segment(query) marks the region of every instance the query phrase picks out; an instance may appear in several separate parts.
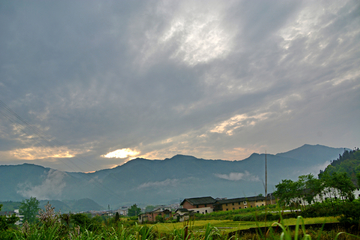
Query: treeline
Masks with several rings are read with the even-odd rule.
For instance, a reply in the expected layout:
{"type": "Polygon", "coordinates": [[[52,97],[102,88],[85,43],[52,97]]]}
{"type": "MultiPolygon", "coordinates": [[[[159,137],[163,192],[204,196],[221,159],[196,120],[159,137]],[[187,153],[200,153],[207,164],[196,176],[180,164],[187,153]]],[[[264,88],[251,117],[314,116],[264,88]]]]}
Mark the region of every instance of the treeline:
{"type": "Polygon", "coordinates": [[[340,221],[345,227],[354,226],[359,230],[360,216],[360,200],[355,198],[354,191],[360,184],[360,152],[358,148],[352,151],[344,151],[343,155],[340,155],[338,159],[333,161],[324,171],[321,171],[317,178],[311,174],[299,176],[298,180],[294,181],[287,179],[276,185],[276,190],[274,194],[278,199],[279,206],[289,206],[291,210],[295,208],[301,210],[300,214],[304,217],[313,217],[338,216],[340,221]]]}
{"type": "Polygon", "coordinates": [[[325,174],[331,175],[334,173],[346,173],[350,177],[352,182],[358,187],[360,187],[358,184],[358,180],[360,172],[360,152],[359,148],[355,148],[354,150],[345,150],[343,154],[338,156],[340,157],[333,161],[332,161],[330,165],[328,165],[324,171],[320,171],[320,173],[318,176],[320,179],[327,175],[325,174]]]}
{"type": "Polygon", "coordinates": [[[288,179],[282,180],[282,182],[276,185],[276,190],[274,194],[279,200],[280,205],[284,205],[302,207],[317,202],[321,202],[328,198],[333,199],[349,200],[351,201],[355,199],[354,193],[353,193],[356,187],[360,186],[360,149],[356,149],[352,151],[344,151],[343,155],[340,155],[338,159],[333,161],[324,171],[321,171],[317,178],[311,174],[299,176],[298,181],[293,181],[288,179]]]}
{"type": "MultiPolygon", "coordinates": [[[[149,236],[150,232],[148,227],[144,226],[135,227],[137,218],[131,218],[121,219],[119,214],[117,213],[113,216],[97,216],[93,217],[89,214],[81,213],[75,213],[77,214],[55,212],[55,208],[49,204],[45,206],[45,210],[38,208],[38,201],[33,197],[22,202],[21,211],[24,216],[24,220],[21,227],[14,224],[20,219],[15,214],[11,216],[0,216],[0,239],[72,239],[96,239],[111,239],[128,239],[120,237],[133,236],[137,234],[146,234],[143,236],[149,236]]],[[[0,203],[0,212],[2,206],[0,203]]]]}

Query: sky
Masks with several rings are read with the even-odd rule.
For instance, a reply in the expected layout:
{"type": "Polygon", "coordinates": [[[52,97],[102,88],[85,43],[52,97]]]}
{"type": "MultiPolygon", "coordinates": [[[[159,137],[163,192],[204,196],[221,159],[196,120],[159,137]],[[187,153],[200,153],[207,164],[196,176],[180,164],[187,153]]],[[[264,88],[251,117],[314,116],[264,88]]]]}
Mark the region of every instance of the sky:
{"type": "Polygon", "coordinates": [[[5,0],[0,2],[0,165],[31,163],[66,171],[86,172],[115,167],[137,157],[160,160],[181,154],[207,159],[242,160],[254,153],[274,153],[285,152],[306,144],[318,144],[334,147],[360,148],[360,2],[355,0],[293,1],[286,0],[230,1],[84,1],[15,1],[5,0]]]}

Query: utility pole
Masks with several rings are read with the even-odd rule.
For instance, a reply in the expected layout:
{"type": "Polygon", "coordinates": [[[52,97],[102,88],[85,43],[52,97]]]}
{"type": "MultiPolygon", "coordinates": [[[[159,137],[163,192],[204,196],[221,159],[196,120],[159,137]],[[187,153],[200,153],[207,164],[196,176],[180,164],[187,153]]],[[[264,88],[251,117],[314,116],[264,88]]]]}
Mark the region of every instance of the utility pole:
{"type": "MultiPolygon", "coordinates": [[[[266,228],[267,216],[267,154],[265,149],[265,226],[266,228]]],[[[267,235],[265,231],[265,240],[267,240],[267,235]]]]}
{"type": "Polygon", "coordinates": [[[267,154],[265,149],[265,205],[267,205],[267,154]]]}

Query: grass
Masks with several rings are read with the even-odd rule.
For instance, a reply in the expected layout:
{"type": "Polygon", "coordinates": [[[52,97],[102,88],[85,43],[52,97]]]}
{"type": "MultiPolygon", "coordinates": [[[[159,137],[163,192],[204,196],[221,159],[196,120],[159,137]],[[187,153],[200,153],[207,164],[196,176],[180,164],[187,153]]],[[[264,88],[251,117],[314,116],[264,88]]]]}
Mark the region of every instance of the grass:
{"type": "Polygon", "coordinates": [[[346,233],[333,231],[325,232],[317,230],[305,229],[307,223],[312,223],[335,222],[336,218],[324,218],[304,219],[300,216],[295,219],[288,219],[280,223],[268,222],[267,226],[279,227],[278,233],[275,233],[271,228],[266,236],[259,233],[247,234],[243,235],[239,232],[229,235],[230,232],[234,232],[241,229],[247,229],[251,227],[263,226],[265,222],[242,222],[226,220],[203,220],[187,222],[187,226],[183,223],[163,223],[142,225],[136,224],[132,226],[124,226],[121,222],[113,227],[103,228],[101,231],[95,232],[84,229],[78,232],[76,227],[68,229],[65,235],[59,234],[63,225],[58,222],[54,222],[52,226],[45,226],[31,225],[28,230],[21,229],[13,232],[11,239],[23,240],[28,239],[73,239],[99,240],[105,239],[140,240],[151,240],[160,239],[165,240],[169,239],[176,240],[226,240],[254,239],[277,240],[302,240],[317,239],[325,240],[356,239],[360,239],[360,237],[346,233]],[[287,224],[296,225],[295,230],[289,230],[287,224]]]}
{"type": "MultiPolygon", "coordinates": [[[[230,232],[252,228],[261,227],[265,227],[265,222],[243,221],[221,220],[196,220],[189,222],[189,228],[195,231],[201,231],[209,224],[214,227],[218,229],[222,232],[230,232]]],[[[185,227],[186,223],[180,222],[176,223],[167,223],[145,224],[149,227],[154,227],[154,229],[161,233],[171,233],[176,229],[180,229],[185,227]]],[[[317,218],[308,218],[304,219],[304,224],[317,224],[330,223],[334,223],[338,222],[337,217],[319,217],[317,218]]],[[[282,222],[283,226],[296,225],[298,220],[296,219],[284,219],[282,222]]],[[[270,227],[275,221],[268,221],[266,226],[270,227]]]]}
{"type": "Polygon", "coordinates": [[[130,218],[126,220],[116,221],[113,219],[108,219],[104,221],[96,217],[91,219],[86,215],[82,214],[75,214],[70,217],[71,221],[67,222],[63,215],[57,214],[53,214],[53,208],[50,206],[44,210],[39,212],[39,223],[29,225],[25,222],[21,228],[10,229],[5,232],[0,232],[0,239],[34,240],[41,239],[72,239],[101,240],[105,239],[140,240],[151,240],[160,239],[165,240],[169,239],[174,240],[238,240],[242,239],[289,240],[300,240],[317,239],[321,240],[360,239],[360,237],[336,230],[327,231],[319,230],[315,230],[310,227],[306,230],[306,224],[318,224],[339,222],[336,217],[325,217],[307,218],[305,219],[300,216],[292,219],[284,219],[279,223],[275,221],[236,221],[224,219],[191,220],[187,222],[175,223],[139,224],[130,218]],[[252,228],[250,231],[240,231],[252,228]],[[267,229],[260,228],[266,225],[267,229]]]}

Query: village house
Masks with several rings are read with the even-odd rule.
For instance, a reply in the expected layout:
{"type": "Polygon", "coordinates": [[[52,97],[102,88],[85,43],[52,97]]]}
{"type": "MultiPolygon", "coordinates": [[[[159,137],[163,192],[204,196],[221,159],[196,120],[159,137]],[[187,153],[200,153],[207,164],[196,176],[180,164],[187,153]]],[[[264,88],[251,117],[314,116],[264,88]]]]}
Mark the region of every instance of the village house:
{"type": "Polygon", "coordinates": [[[138,215],[138,221],[139,223],[150,222],[156,222],[160,217],[164,220],[167,220],[172,218],[173,217],[172,212],[170,208],[163,207],[159,207],[157,208],[156,208],[152,211],[148,212],[138,215]]]}
{"type": "Polygon", "coordinates": [[[190,211],[191,210],[196,213],[204,214],[213,212],[214,208],[215,203],[216,205],[217,200],[209,196],[207,197],[187,198],[182,201],[180,205],[184,208],[190,211]]]}
{"type": "Polygon", "coordinates": [[[276,203],[276,199],[270,194],[269,193],[267,199],[263,196],[244,197],[240,198],[226,199],[218,200],[216,204],[215,205],[214,211],[227,211],[241,209],[251,208],[256,207],[265,206],[265,202],[268,206],[270,204],[274,204],[276,203]]]}
{"type": "Polygon", "coordinates": [[[272,204],[276,204],[276,199],[270,194],[269,193],[267,199],[263,196],[258,196],[246,197],[230,199],[223,200],[219,200],[216,205],[216,210],[222,211],[226,211],[233,210],[250,208],[259,207],[272,204]]]}
{"type": "Polygon", "coordinates": [[[121,215],[126,216],[128,215],[128,207],[122,206],[124,207],[121,207],[114,212],[118,212],[120,216],[121,215]]]}
{"type": "Polygon", "coordinates": [[[19,209],[16,209],[12,211],[0,211],[0,216],[4,216],[9,217],[15,214],[15,216],[19,218],[19,220],[14,224],[19,225],[21,225],[24,217],[23,215],[20,215],[20,213],[19,209]]]}
{"type": "Polygon", "coordinates": [[[173,215],[173,219],[178,221],[181,222],[188,221],[193,214],[193,212],[191,209],[190,211],[185,208],[178,208],[173,215]]]}

